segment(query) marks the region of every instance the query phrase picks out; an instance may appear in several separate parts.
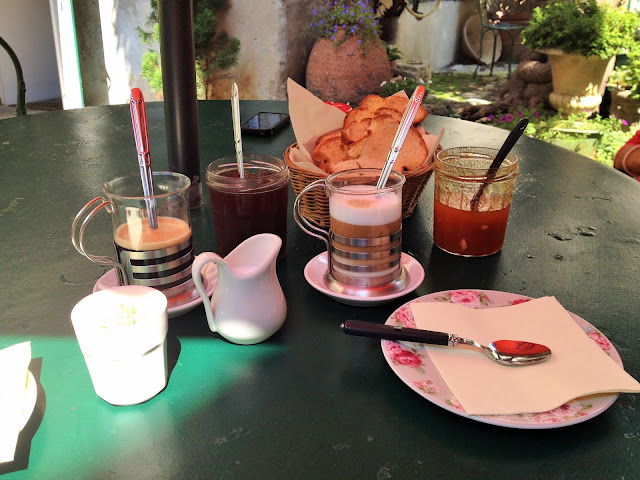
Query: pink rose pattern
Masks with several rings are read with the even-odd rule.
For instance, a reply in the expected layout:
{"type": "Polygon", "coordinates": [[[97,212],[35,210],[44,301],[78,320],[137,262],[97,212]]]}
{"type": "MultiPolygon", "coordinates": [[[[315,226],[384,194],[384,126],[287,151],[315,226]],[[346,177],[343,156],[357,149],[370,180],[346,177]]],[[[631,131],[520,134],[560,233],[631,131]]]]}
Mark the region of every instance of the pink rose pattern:
{"type": "Polygon", "coordinates": [[[588,333],[588,337],[595,341],[598,345],[603,351],[607,352],[611,349],[611,345],[607,338],[605,336],[598,332],[590,332],[592,333],[588,333]]]}
{"type": "Polygon", "coordinates": [[[405,327],[414,328],[416,327],[416,325],[412,315],[411,310],[409,306],[402,306],[396,313],[396,323],[400,324],[405,327]]]}
{"type": "Polygon", "coordinates": [[[442,296],[434,298],[437,301],[441,301],[463,305],[472,308],[480,308],[484,306],[488,306],[492,302],[487,295],[479,291],[471,290],[454,290],[449,292],[448,292],[442,296]]]}
{"type": "MultiPolygon", "coordinates": [[[[512,421],[515,416],[521,422],[540,424],[546,424],[563,423],[586,415],[593,406],[589,404],[584,404],[577,401],[573,401],[547,412],[506,416],[485,416],[494,420],[504,419],[506,421],[512,421]]],[[[444,301],[464,305],[471,308],[480,308],[493,303],[485,293],[472,290],[456,290],[449,292],[443,296],[435,297],[435,301],[444,301]]],[[[423,372],[422,368],[423,363],[419,354],[414,350],[405,349],[398,343],[391,341],[385,341],[385,346],[393,362],[397,365],[403,366],[419,372],[423,372]]],[[[412,328],[416,327],[409,305],[405,305],[395,312],[395,320],[397,324],[412,328]]],[[[413,381],[413,385],[420,390],[430,395],[441,393],[431,379],[422,379],[413,381]]],[[[601,347],[603,351],[608,352],[612,346],[606,337],[599,332],[588,330],[584,332],[601,347]]],[[[452,396],[443,400],[447,406],[464,413],[464,409],[455,397],[452,396]]],[[[520,298],[507,303],[511,305],[516,305],[530,301],[530,298],[520,298]]]]}
{"type": "Polygon", "coordinates": [[[449,397],[451,398],[445,400],[445,403],[449,406],[461,412],[465,412],[462,406],[459,402],[455,397],[449,397]]]}
{"type": "Polygon", "coordinates": [[[422,360],[418,354],[413,351],[402,348],[400,344],[393,342],[386,342],[386,346],[392,360],[395,364],[405,366],[412,368],[420,368],[422,364],[422,360]]]}
{"type": "MultiPolygon", "coordinates": [[[[564,423],[587,415],[592,406],[591,404],[583,404],[575,401],[570,403],[567,403],[550,411],[538,413],[516,415],[520,421],[523,421],[527,423],[544,424],[555,424],[564,423]]],[[[511,416],[488,416],[484,418],[490,418],[493,420],[510,420],[511,416]]]]}
{"type": "Polygon", "coordinates": [[[418,381],[414,382],[414,385],[419,389],[424,392],[428,394],[434,394],[439,392],[438,388],[435,386],[431,380],[426,380],[422,381],[418,381]]]}

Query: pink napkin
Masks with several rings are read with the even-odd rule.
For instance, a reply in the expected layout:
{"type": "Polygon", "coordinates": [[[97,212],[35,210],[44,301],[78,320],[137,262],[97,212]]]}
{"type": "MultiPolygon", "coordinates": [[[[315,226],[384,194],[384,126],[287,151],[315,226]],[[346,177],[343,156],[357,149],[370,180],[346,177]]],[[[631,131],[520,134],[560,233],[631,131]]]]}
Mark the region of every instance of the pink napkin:
{"type": "Polygon", "coordinates": [[[415,302],[410,304],[417,328],[453,333],[485,345],[496,340],[521,340],[544,344],[551,349],[552,355],[549,360],[539,364],[519,367],[500,365],[490,359],[481,351],[470,347],[447,347],[425,346],[429,355],[448,387],[469,415],[506,415],[549,411],[573,399],[590,394],[610,392],[640,392],[640,384],[627,373],[594,342],[582,330],[554,297],[545,297],[517,305],[487,309],[471,309],[461,305],[436,302],[415,302]]]}

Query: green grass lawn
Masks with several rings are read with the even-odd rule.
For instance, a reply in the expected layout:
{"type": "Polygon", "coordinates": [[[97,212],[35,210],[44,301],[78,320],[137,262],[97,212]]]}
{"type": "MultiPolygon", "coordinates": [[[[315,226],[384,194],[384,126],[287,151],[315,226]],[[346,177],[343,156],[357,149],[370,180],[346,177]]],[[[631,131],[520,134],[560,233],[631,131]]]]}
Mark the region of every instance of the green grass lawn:
{"type": "MultiPolygon", "coordinates": [[[[584,115],[564,115],[554,110],[515,108],[510,111],[500,112],[485,118],[484,122],[510,131],[523,116],[531,120],[524,134],[581,153],[609,166],[613,166],[613,157],[617,151],[638,129],[639,125],[628,125],[626,121],[614,117],[604,118],[598,115],[588,118],[584,115]]],[[[441,73],[434,73],[428,86],[429,101],[465,103],[472,96],[491,100],[496,98],[498,89],[505,83],[506,79],[498,79],[494,77],[478,76],[474,79],[471,74],[441,73]]]]}

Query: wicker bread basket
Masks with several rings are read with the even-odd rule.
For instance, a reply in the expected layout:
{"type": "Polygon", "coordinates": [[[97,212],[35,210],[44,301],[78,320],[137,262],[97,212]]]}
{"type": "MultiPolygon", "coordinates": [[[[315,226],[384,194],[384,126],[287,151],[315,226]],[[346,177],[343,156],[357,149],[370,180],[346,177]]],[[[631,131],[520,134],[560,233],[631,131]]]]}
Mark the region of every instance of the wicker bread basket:
{"type": "MultiPolygon", "coordinates": [[[[408,218],[412,214],[432,172],[434,165],[434,157],[430,162],[419,168],[405,173],[406,182],[402,189],[402,219],[408,218]]],[[[305,218],[322,227],[328,227],[330,222],[328,200],[322,189],[317,188],[307,192],[301,202],[301,212],[305,218]]],[[[288,166],[292,185],[296,196],[308,185],[314,181],[327,176],[317,173],[312,173],[297,166],[291,159],[290,150],[297,147],[297,142],[288,147],[284,154],[284,159],[288,166]]]]}

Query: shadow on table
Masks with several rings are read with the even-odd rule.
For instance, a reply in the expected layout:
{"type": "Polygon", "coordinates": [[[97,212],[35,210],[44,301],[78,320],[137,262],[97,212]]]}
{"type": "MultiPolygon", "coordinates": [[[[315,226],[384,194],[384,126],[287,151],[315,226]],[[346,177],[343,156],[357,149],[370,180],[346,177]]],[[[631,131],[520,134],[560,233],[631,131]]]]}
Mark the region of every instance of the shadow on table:
{"type": "Polygon", "coordinates": [[[446,252],[433,245],[429,260],[425,266],[425,280],[431,284],[431,292],[465,288],[474,288],[493,289],[497,282],[501,258],[501,252],[485,257],[471,258],[453,255],[446,252]]]}

